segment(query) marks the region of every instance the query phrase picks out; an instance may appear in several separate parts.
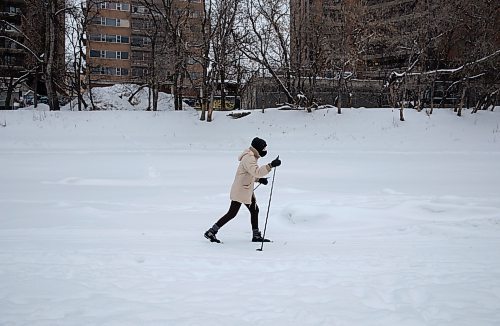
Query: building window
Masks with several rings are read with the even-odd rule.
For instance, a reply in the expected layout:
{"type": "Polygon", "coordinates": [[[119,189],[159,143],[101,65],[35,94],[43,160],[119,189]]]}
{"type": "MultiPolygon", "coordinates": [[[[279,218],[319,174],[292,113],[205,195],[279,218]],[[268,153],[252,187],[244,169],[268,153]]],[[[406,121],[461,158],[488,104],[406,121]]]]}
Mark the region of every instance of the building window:
{"type": "Polygon", "coordinates": [[[202,17],[201,12],[202,11],[197,10],[193,10],[189,13],[189,17],[192,18],[198,18],[202,17]]]}
{"type": "Polygon", "coordinates": [[[19,65],[19,60],[16,59],[16,57],[9,55],[5,55],[4,57],[3,55],[3,60],[2,64],[4,65],[11,66],[19,65]]]}
{"type": "Polygon", "coordinates": [[[131,41],[131,45],[133,46],[142,47],[143,43],[142,45],[142,37],[138,37],[132,36],[131,41]]]}
{"type": "Polygon", "coordinates": [[[100,42],[102,41],[102,35],[100,34],[90,34],[89,36],[89,40],[91,41],[100,42]]]}
{"type": "Polygon", "coordinates": [[[133,13],[142,14],[147,13],[147,10],[145,6],[137,5],[133,5],[132,10],[133,13]]]}
{"type": "Polygon", "coordinates": [[[105,35],[105,41],[111,43],[116,43],[116,35],[105,35]]]}
{"type": "Polygon", "coordinates": [[[135,51],[133,52],[132,53],[132,59],[136,61],[146,61],[150,59],[150,53],[147,52],[135,51]]]}
{"type": "Polygon", "coordinates": [[[189,72],[190,77],[192,80],[196,80],[201,78],[201,74],[198,72],[189,72]]]}
{"type": "Polygon", "coordinates": [[[13,14],[21,14],[21,9],[18,7],[10,6],[8,6],[4,8],[3,12],[13,14]]]}
{"type": "Polygon", "coordinates": [[[130,9],[130,5],[126,3],[114,2],[103,2],[99,4],[99,8],[101,9],[114,10],[125,11],[129,11],[130,9]]]}
{"type": "Polygon", "coordinates": [[[92,23],[96,25],[112,26],[117,27],[127,27],[130,25],[129,24],[128,20],[122,19],[118,19],[102,17],[98,17],[93,19],[92,18],[92,23]]]}
{"type": "Polygon", "coordinates": [[[90,34],[89,38],[91,42],[92,41],[97,42],[120,43],[129,43],[129,36],[123,35],[118,35],[94,34],[90,34]]]}
{"type": "Polygon", "coordinates": [[[116,68],[116,74],[122,76],[128,76],[128,69],[126,68],[116,68]]]}
{"type": "Polygon", "coordinates": [[[132,46],[141,47],[149,45],[151,43],[151,39],[149,37],[133,36],[131,40],[131,44],[132,46]]]}
{"type": "Polygon", "coordinates": [[[125,11],[129,11],[130,9],[130,8],[129,4],[123,3],[117,3],[116,6],[116,10],[125,11]]]}
{"type": "Polygon", "coordinates": [[[92,67],[91,69],[91,73],[97,75],[124,76],[128,76],[129,69],[125,68],[107,67],[92,67]]]}
{"type": "Polygon", "coordinates": [[[114,51],[110,51],[100,50],[102,51],[96,50],[90,50],[90,57],[97,58],[116,59],[120,59],[125,60],[129,59],[129,54],[128,52],[114,51]]]}
{"type": "Polygon", "coordinates": [[[108,18],[106,18],[105,21],[105,25],[108,26],[120,26],[120,19],[108,18]]]}
{"type": "Polygon", "coordinates": [[[132,76],[135,77],[142,77],[147,75],[147,69],[145,68],[132,68],[132,76]]]}
{"type": "Polygon", "coordinates": [[[132,29],[137,30],[139,30],[151,28],[152,24],[149,21],[140,19],[135,19],[133,20],[132,21],[132,29]]]}

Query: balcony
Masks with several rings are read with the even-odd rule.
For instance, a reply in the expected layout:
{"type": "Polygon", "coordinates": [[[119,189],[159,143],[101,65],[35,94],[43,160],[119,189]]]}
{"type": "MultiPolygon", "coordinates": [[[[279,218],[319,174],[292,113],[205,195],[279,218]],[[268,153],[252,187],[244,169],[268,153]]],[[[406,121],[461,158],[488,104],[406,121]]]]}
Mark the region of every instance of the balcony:
{"type": "Polygon", "coordinates": [[[151,49],[149,45],[145,45],[133,44],[131,42],[131,50],[134,51],[147,52],[151,52],[151,49]]]}
{"type": "Polygon", "coordinates": [[[0,45],[0,53],[5,54],[9,54],[9,53],[18,55],[26,53],[25,52],[25,50],[21,48],[17,48],[3,47],[0,45]]]}
{"type": "Polygon", "coordinates": [[[131,63],[131,67],[148,67],[148,62],[146,61],[140,60],[134,61],[134,59],[131,63]]]}
{"type": "Polygon", "coordinates": [[[0,11],[0,19],[7,19],[11,18],[20,17],[20,13],[16,13],[3,11],[0,11]]]}

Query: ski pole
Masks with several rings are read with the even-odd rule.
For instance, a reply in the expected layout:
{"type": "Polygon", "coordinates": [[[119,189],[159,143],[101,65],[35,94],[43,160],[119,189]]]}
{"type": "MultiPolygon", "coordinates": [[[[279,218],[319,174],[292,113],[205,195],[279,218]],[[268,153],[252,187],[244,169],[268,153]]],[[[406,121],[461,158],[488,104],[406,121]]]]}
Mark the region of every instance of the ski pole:
{"type": "MultiPolygon", "coordinates": [[[[266,232],[268,219],[270,208],[273,190],[274,183],[276,171],[277,167],[275,167],[273,173],[272,183],[271,187],[269,200],[268,207],[266,215],[266,219],[263,233],[262,237],[261,248],[259,249],[255,249],[258,251],[263,251],[264,240],[266,232]]],[[[279,159],[279,155],[277,158],[279,159]]]]}

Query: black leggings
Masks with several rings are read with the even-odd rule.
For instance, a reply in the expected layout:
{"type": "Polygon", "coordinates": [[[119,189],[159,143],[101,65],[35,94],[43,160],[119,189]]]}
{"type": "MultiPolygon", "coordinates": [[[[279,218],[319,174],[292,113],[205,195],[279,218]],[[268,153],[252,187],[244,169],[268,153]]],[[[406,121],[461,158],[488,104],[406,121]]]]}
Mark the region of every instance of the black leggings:
{"type": "MultiPolygon", "coordinates": [[[[237,214],[242,204],[241,202],[231,201],[230,207],[227,213],[216,222],[216,225],[220,227],[224,226],[228,222],[234,218],[237,214]]],[[[258,219],[259,209],[256,203],[256,199],[253,195],[251,204],[244,204],[250,212],[251,216],[251,221],[252,229],[258,229],[258,219]]]]}

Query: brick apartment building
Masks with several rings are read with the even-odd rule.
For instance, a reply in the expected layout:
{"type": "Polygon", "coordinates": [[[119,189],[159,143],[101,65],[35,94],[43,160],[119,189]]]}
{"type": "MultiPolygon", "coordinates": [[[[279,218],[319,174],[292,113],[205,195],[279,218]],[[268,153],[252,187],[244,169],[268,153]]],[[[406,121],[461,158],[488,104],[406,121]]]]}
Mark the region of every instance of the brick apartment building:
{"type": "Polygon", "coordinates": [[[324,100],[328,93],[335,94],[335,88],[342,90],[348,87],[356,87],[345,93],[354,94],[357,105],[387,105],[387,99],[391,96],[391,105],[395,104],[398,97],[410,98],[414,103],[435,103],[441,105],[457,106],[467,94],[467,105],[478,102],[481,98],[495,93],[498,82],[498,58],[493,56],[482,65],[467,65],[466,62],[479,62],[498,51],[500,36],[495,23],[500,20],[499,8],[493,8],[485,1],[459,4],[452,1],[439,2],[408,0],[290,0],[291,45],[290,54],[293,73],[306,93],[310,89],[313,96],[324,100]],[[470,84],[456,83],[462,78],[468,78],[478,74],[484,78],[471,80],[470,84]],[[446,73],[447,68],[468,67],[459,73],[446,73]],[[350,77],[349,83],[335,83],[342,75],[350,77]],[[317,84],[313,88],[307,80],[313,77],[317,84]],[[397,76],[403,72],[410,72],[403,78],[397,76]],[[373,98],[378,98],[377,103],[369,103],[373,98]],[[435,73],[421,74],[422,70],[435,73]],[[397,90],[403,82],[405,87],[397,90]]]}
{"type": "Polygon", "coordinates": [[[22,30],[22,14],[25,10],[25,2],[22,0],[2,0],[0,3],[0,20],[4,21],[1,25],[0,34],[9,38],[0,38],[0,71],[2,77],[18,76],[23,68],[26,54],[24,50],[20,45],[13,41],[14,40],[22,44],[24,39],[21,32],[22,30]]]}
{"type": "Polygon", "coordinates": [[[24,0],[2,0],[0,3],[0,20],[2,21],[0,25],[0,109],[7,109],[12,108],[19,103],[22,94],[28,90],[26,85],[17,82],[19,78],[30,64],[27,59],[27,54],[25,50],[20,44],[25,43],[23,27],[25,26],[25,22],[22,17],[26,12],[26,4],[24,0]]]}
{"type": "MultiPolygon", "coordinates": [[[[291,24],[291,64],[295,71],[306,70],[312,65],[314,60],[318,58],[317,53],[324,53],[329,50],[333,52],[330,57],[340,56],[342,50],[351,48],[353,40],[348,37],[341,43],[340,36],[345,31],[347,35],[354,28],[355,23],[349,15],[358,1],[346,0],[290,0],[291,24]],[[315,39],[315,32],[317,38],[327,39],[330,44],[334,43],[333,49],[325,49],[325,44],[320,40],[315,39]]],[[[361,5],[365,15],[369,16],[373,20],[388,23],[400,34],[411,34],[419,15],[414,13],[415,0],[368,0],[361,5]]],[[[380,44],[375,40],[371,40],[373,44],[360,58],[365,64],[362,70],[358,70],[360,77],[367,78],[372,77],[376,78],[380,77],[381,71],[385,71],[395,67],[400,67],[405,65],[406,56],[404,52],[396,52],[388,49],[381,45],[385,40],[380,39],[380,44]]],[[[321,71],[322,76],[330,76],[329,71],[321,71]]]]}
{"type": "MultiPolygon", "coordinates": [[[[37,86],[38,93],[44,95],[45,91],[41,64],[32,53],[40,55],[46,52],[45,43],[45,25],[44,5],[42,1],[26,0],[0,0],[0,108],[11,108],[15,103],[37,86]],[[7,93],[11,93],[10,103],[6,103],[7,93]]],[[[64,33],[64,15],[55,16],[56,24],[55,36],[58,41],[54,54],[55,61],[53,66],[56,78],[61,81],[65,72],[64,51],[65,44],[64,33]]],[[[65,3],[61,0],[55,1],[56,7],[60,7],[65,3]]]]}
{"type": "MultiPolygon", "coordinates": [[[[154,13],[139,0],[129,0],[101,1],[87,0],[91,21],[88,31],[87,60],[88,71],[93,86],[112,85],[118,83],[145,83],[150,78],[151,64],[156,65],[156,78],[162,81],[160,87],[162,91],[170,91],[170,87],[176,66],[173,59],[173,44],[164,44],[171,41],[165,34],[165,27],[157,25],[165,22],[160,18],[165,12],[153,17],[154,13]]],[[[185,18],[182,23],[183,42],[188,46],[188,54],[183,58],[185,66],[184,95],[195,96],[197,92],[196,88],[201,82],[202,67],[196,64],[192,57],[197,56],[198,48],[189,44],[197,44],[201,38],[201,21],[204,15],[204,0],[178,0],[173,2],[171,13],[172,21],[177,21],[182,14],[185,18]]],[[[162,1],[158,1],[157,8],[162,8],[162,1]]]]}

